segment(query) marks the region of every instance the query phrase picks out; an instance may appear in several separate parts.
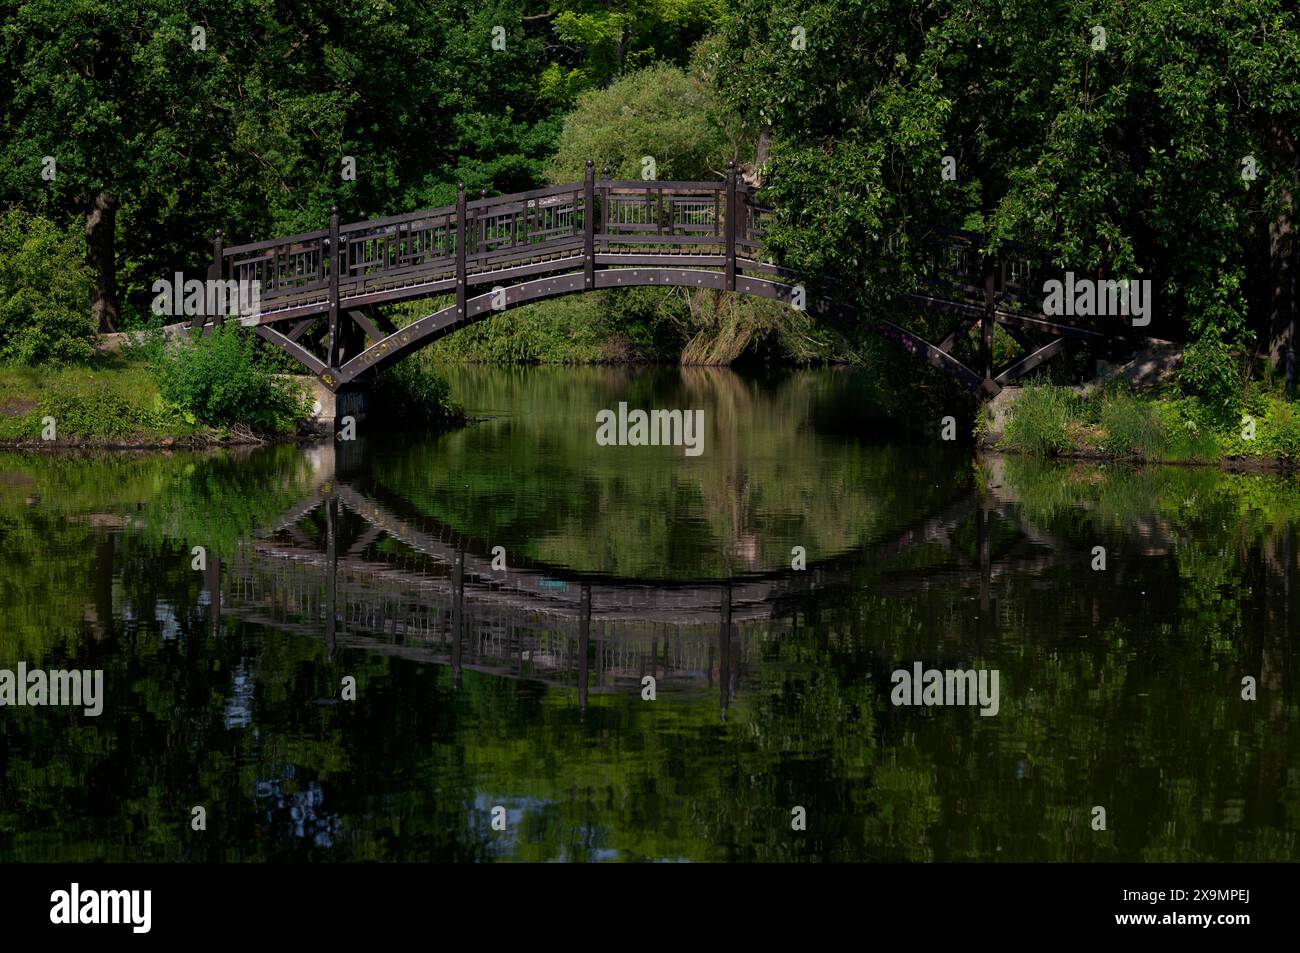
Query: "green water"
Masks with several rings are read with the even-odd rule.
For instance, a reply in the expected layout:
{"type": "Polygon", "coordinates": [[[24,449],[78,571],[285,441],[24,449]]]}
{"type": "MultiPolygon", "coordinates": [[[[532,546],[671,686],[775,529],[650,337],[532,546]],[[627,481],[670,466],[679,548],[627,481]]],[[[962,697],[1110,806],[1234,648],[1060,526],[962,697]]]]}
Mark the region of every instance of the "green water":
{"type": "Polygon", "coordinates": [[[92,719],[73,707],[0,707],[0,860],[1283,860],[1300,856],[1300,711],[1296,675],[1300,487],[1293,479],[1174,468],[1132,470],[988,459],[939,443],[885,444],[862,432],[861,383],[847,372],[817,371],[756,380],[721,370],[454,369],[452,389],[479,421],[450,435],[363,436],[353,445],[268,448],[246,453],[71,457],[0,455],[0,668],[104,670],[104,713],[92,719]],[[630,407],[703,410],[704,448],[597,446],[595,413],[623,401],[630,407]],[[997,714],[969,705],[893,705],[893,671],[926,668],[998,672],[997,714]],[[207,830],[191,829],[193,807],[206,809],[207,830]],[[1242,699],[1244,677],[1256,680],[1255,700],[1242,699]],[[655,678],[656,698],[643,699],[644,675],[655,678]]]}

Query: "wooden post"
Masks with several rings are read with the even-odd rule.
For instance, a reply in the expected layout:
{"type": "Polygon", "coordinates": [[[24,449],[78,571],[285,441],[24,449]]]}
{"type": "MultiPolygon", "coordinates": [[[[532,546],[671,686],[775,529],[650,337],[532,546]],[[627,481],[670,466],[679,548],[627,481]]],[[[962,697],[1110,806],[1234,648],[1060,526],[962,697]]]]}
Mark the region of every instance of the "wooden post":
{"type": "Polygon", "coordinates": [[[995,261],[985,255],[984,260],[984,309],[981,318],[981,332],[980,351],[981,371],[986,387],[993,378],[992,350],[994,327],[995,293],[995,261]]]}
{"type": "Polygon", "coordinates": [[[329,306],[327,366],[332,369],[338,367],[339,329],[338,257],[339,253],[339,223],[337,207],[332,207],[330,212],[328,261],[329,269],[329,306]]]}
{"type": "Polygon", "coordinates": [[[724,282],[726,291],[735,291],[735,267],[736,217],[738,209],[736,195],[736,172],[734,160],[729,160],[726,175],[726,209],[725,232],[725,265],[724,282]]]}
{"type": "Polygon", "coordinates": [[[468,229],[466,219],[465,183],[459,182],[456,207],[458,225],[456,255],[456,301],[458,317],[463,320],[466,316],[467,301],[466,288],[466,245],[468,238],[468,229]]]}
{"type": "MultiPolygon", "coordinates": [[[[214,232],[213,253],[213,263],[209,270],[209,279],[219,281],[223,279],[223,246],[221,229],[217,228],[214,232]]],[[[223,312],[217,315],[217,323],[224,324],[225,316],[223,312]]],[[[236,302],[239,300],[237,291],[236,302]]],[[[205,295],[205,303],[208,296],[205,295]]]]}
{"type": "Polygon", "coordinates": [[[594,162],[588,158],[585,168],[584,189],[584,285],[587,290],[594,289],[594,265],[595,205],[594,162]]]}

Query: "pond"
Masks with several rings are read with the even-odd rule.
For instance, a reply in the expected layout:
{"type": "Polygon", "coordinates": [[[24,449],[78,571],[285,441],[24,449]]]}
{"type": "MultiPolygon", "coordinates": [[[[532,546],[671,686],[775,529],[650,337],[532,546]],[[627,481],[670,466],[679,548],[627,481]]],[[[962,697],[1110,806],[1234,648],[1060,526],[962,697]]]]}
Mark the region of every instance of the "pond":
{"type": "Polygon", "coordinates": [[[1300,818],[1300,705],[1295,682],[1300,488],[1292,478],[1180,468],[1097,467],[993,457],[941,442],[902,444],[862,433],[861,381],[844,369],[747,376],[713,368],[450,368],[447,375],[476,422],[445,435],[371,433],[363,422],[358,441],[233,452],[79,456],[0,454],[0,670],[102,672],[102,709],[6,703],[0,709],[0,860],[1052,860],[1296,860],[1300,818]],[[699,411],[698,455],[679,442],[597,441],[598,414],[626,409],[699,411]]]}

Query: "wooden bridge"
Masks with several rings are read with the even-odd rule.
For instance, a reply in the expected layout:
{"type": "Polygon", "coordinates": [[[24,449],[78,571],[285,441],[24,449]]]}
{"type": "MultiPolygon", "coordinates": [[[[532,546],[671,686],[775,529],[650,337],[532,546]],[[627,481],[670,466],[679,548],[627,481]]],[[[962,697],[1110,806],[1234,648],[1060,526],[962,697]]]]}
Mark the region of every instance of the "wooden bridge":
{"type": "MultiPolygon", "coordinates": [[[[226,247],[218,229],[208,279],[245,282],[259,290],[259,309],[240,320],[302,363],[333,391],[354,384],[445,335],[500,311],[547,298],[601,289],[649,286],[718,289],[796,304],[805,278],[764,256],[763,240],[772,210],[761,204],[730,163],[724,182],[628,181],[597,177],[589,160],[584,182],[469,200],[461,184],[456,205],[343,224],[333,209],[327,229],[226,247]],[[377,309],[381,305],[453,294],[454,303],[399,329],[377,309]]],[[[1070,339],[1103,346],[1128,337],[1122,328],[1105,330],[1042,315],[1042,281],[1060,272],[1036,264],[1023,248],[1002,244],[995,253],[976,233],[934,229],[926,239],[929,268],[914,291],[901,295],[900,305],[951,314],[956,320],[950,332],[936,344],[890,320],[877,321],[878,331],[985,397],[1057,355],[1070,339]],[[993,367],[993,331],[1000,324],[1019,343],[1024,353],[1002,368],[993,367]],[[978,327],[977,368],[957,356],[958,347],[978,327]]],[[[854,316],[847,294],[844,301],[808,301],[815,311],[842,319],[854,316]]],[[[199,316],[194,327],[222,320],[199,316]]]]}

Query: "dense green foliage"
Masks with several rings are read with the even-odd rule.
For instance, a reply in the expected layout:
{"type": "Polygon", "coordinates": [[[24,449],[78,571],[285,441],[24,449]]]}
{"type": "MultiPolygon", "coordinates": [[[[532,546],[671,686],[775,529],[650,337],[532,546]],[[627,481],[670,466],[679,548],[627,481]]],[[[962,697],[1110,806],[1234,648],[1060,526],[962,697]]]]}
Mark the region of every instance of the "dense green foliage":
{"type": "Polygon", "coordinates": [[[655,160],[654,177],[663,180],[717,181],[724,173],[731,150],[717,119],[720,108],[715,91],[681,69],[659,64],[628,75],[606,89],[588,92],[580,98],[575,109],[566,117],[555,155],[546,168],[550,181],[558,183],[582,180],[587,159],[593,161],[598,174],[607,166],[613,179],[641,179],[645,177],[644,158],[655,160]]]}
{"type": "Polygon", "coordinates": [[[13,207],[0,214],[0,361],[14,361],[24,364],[59,363],[90,357],[95,328],[86,305],[90,288],[81,236],[58,226],[49,219],[13,207]]]}
{"type": "Polygon", "coordinates": [[[6,0],[0,4],[0,71],[15,79],[0,90],[0,198],[101,223],[90,244],[101,251],[94,282],[100,296],[125,298],[130,321],[144,316],[152,280],[204,265],[215,226],[241,240],[320,227],[335,204],[346,220],[453,202],[457,182],[504,193],[539,185],[564,113],[582,90],[602,87],[626,71],[660,60],[685,63],[691,46],[717,17],[712,0],[653,0],[614,10],[580,0],[548,5],[520,0],[398,0],[382,4],[307,6],[285,0],[6,0]],[[344,157],[355,159],[355,179],[344,178],[344,157]],[[46,155],[56,159],[53,179],[44,177],[46,155]]]}
{"type": "Polygon", "coordinates": [[[221,428],[244,425],[258,432],[273,434],[293,433],[308,410],[305,395],[297,385],[276,376],[257,353],[251,333],[228,324],[198,338],[184,338],[154,347],[154,364],[158,375],[160,395],[165,405],[177,409],[190,421],[221,428]]]}
{"type": "Polygon", "coordinates": [[[371,403],[370,413],[375,426],[389,425],[399,429],[411,426],[445,425],[464,421],[464,410],[452,398],[447,380],[428,365],[428,361],[412,358],[399,363],[378,374],[371,388],[371,403]]]}
{"type": "MultiPolygon", "coordinates": [[[[0,91],[0,202],[16,206],[0,228],[0,287],[0,358],[34,362],[85,357],[85,322],[75,302],[88,297],[99,329],[143,323],[152,280],[205,267],[215,226],[232,241],[321,227],[334,205],[346,220],[451,203],[458,183],[497,194],[580,177],[587,161],[637,179],[653,156],[658,178],[715,178],[733,158],[777,210],[767,250],[804,274],[852,289],[868,314],[901,319],[933,341],[948,333],[946,316],[896,314],[892,294],[915,283],[932,225],[970,227],[1026,243],[1048,261],[1079,272],[1152,280],[1155,335],[1189,342],[1179,382],[1227,427],[1247,406],[1262,356],[1275,365],[1285,351],[1296,195],[1300,193],[1300,13],[1284,0],[1047,0],[945,0],[920,6],[903,0],[638,0],[634,3],[438,0],[316,9],[278,0],[184,3],[179,0],[0,0],[0,67],[15,80],[0,91]],[[88,265],[80,266],[62,222],[83,222],[88,265]]],[[[537,306],[511,321],[492,320],[439,347],[444,356],[496,361],[733,360],[746,356],[791,363],[843,358],[871,363],[887,382],[915,390],[918,404],[958,406],[960,393],[869,341],[873,321],[843,327],[744,298],[657,292],[537,306]]],[[[999,357],[1016,357],[1020,346],[1000,336],[999,357]]]]}
{"type": "Polygon", "coordinates": [[[724,27],[718,74],[735,109],[773,134],[767,191],[781,212],[770,241],[796,268],[851,284],[882,266],[896,278],[864,289],[872,301],[908,280],[921,261],[922,232],[932,224],[985,229],[998,238],[1023,240],[1070,269],[1153,280],[1156,308],[1149,334],[1195,340],[1185,367],[1188,386],[1221,403],[1241,403],[1242,352],[1256,340],[1278,353],[1273,311],[1286,308],[1282,283],[1300,171],[1296,134],[1300,126],[1300,11],[1286,0],[1249,0],[1225,5],[1214,0],[946,0],[922,6],[900,0],[821,0],[796,6],[772,0],[735,0],[724,27]],[[955,181],[941,176],[945,155],[956,160],[955,181]],[[791,32],[800,27],[807,47],[795,50],[791,32]],[[1254,159],[1255,180],[1243,178],[1245,157],[1254,159]]]}

